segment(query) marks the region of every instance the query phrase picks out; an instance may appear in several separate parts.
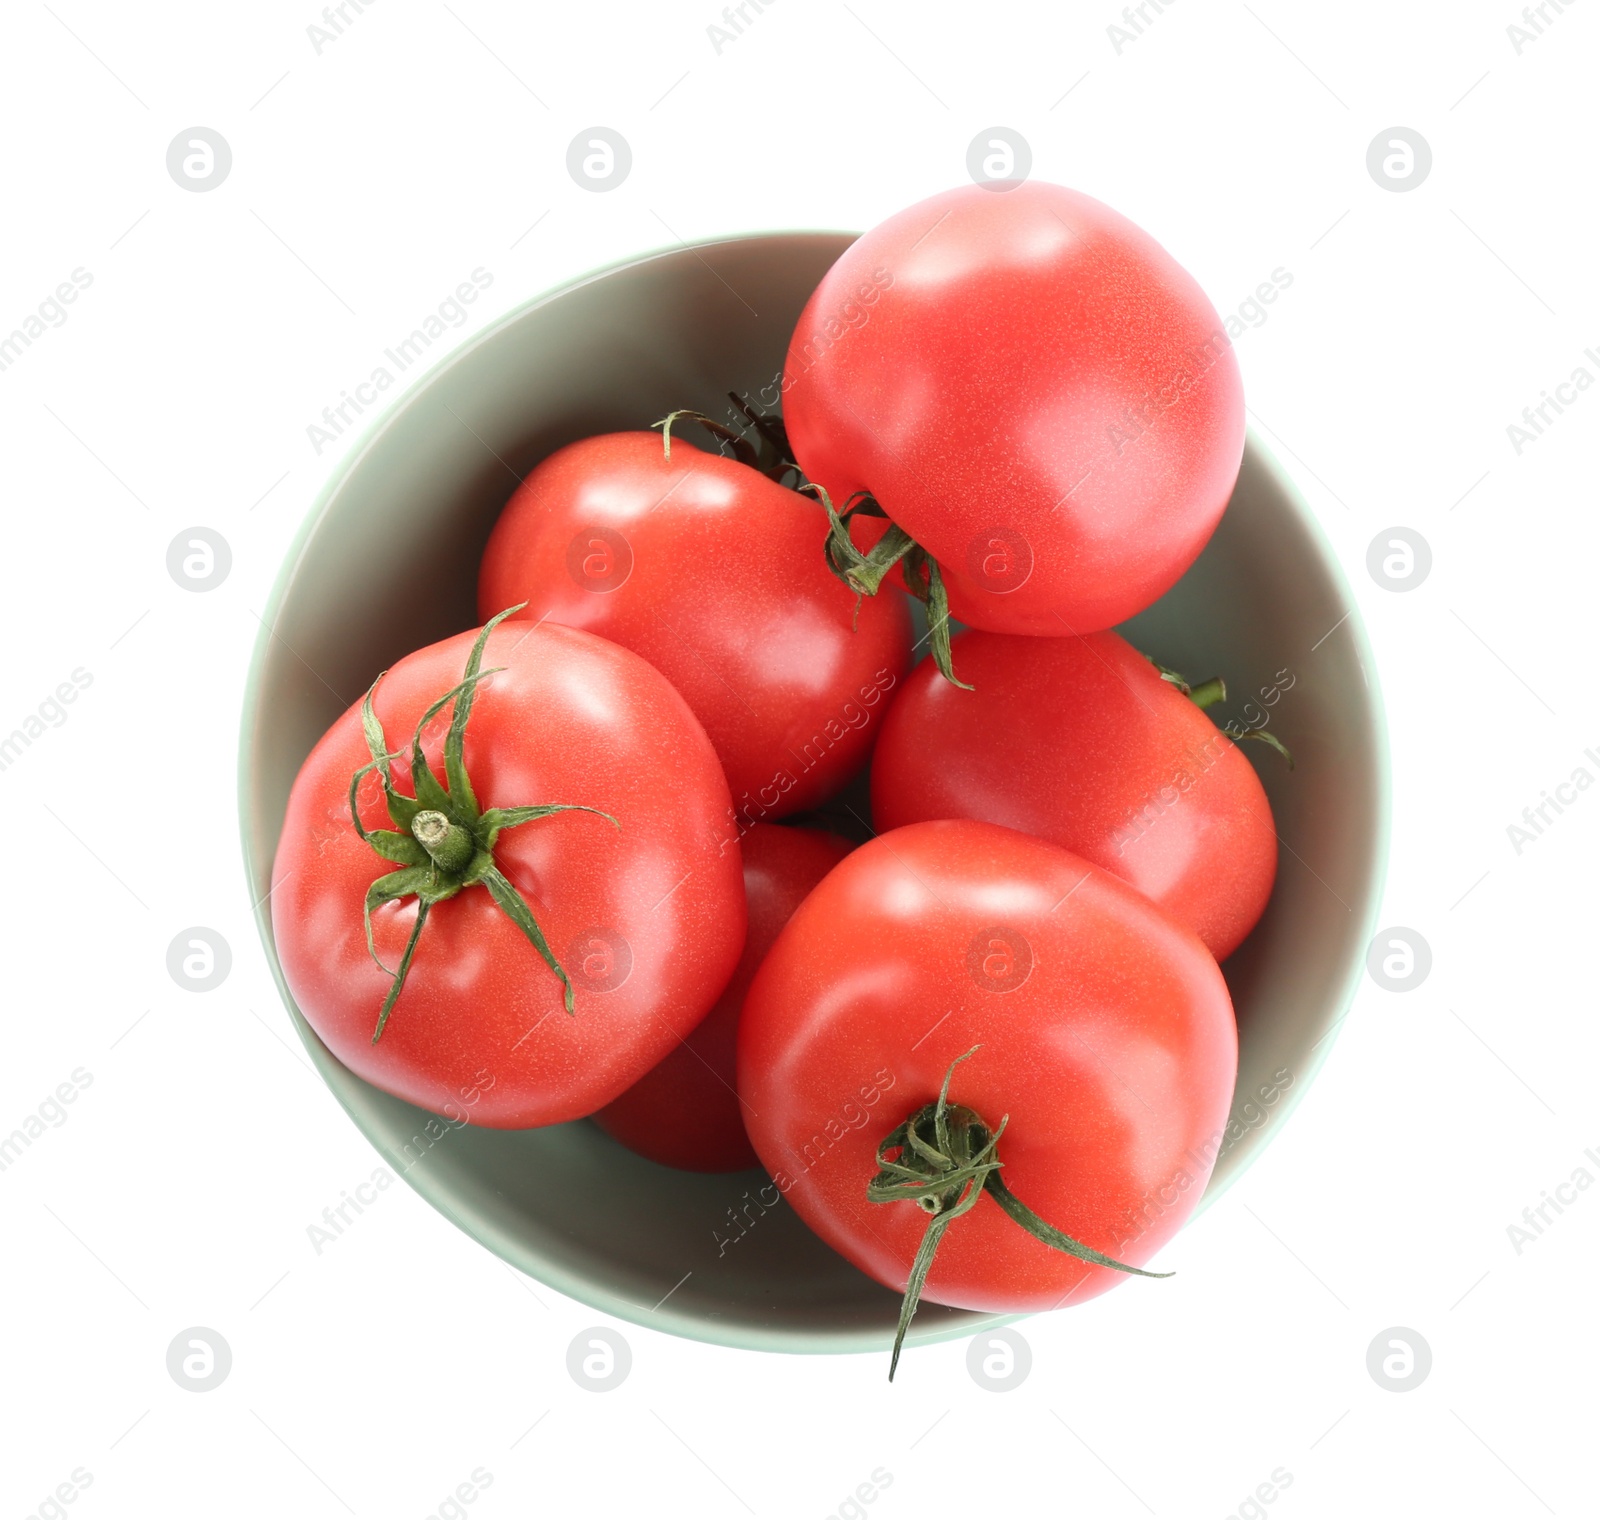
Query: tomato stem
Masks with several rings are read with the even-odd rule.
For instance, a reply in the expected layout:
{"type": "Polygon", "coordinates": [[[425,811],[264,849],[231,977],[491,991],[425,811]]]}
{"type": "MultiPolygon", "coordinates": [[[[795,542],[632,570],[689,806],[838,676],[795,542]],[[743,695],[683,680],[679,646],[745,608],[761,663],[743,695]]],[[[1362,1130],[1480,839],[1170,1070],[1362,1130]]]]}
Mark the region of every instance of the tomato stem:
{"type": "Polygon", "coordinates": [[[917,1110],[878,1145],[878,1172],[867,1186],[867,1200],[877,1203],[916,1202],[930,1217],[907,1279],[892,1354],[888,1380],[893,1381],[904,1339],[917,1308],[939,1243],[952,1222],[975,1206],[986,1192],[1015,1223],[1049,1247],[1091,1263],[1135,1275],[1158,1278],[1174,1274],[1150,1272],[1118,1261],[1066,1235],[1033,1212],[1001,1181],[997,1145],[1008,1123],[1007,1115],[993,1129],[973,1109],[949,1102],[949,1091],[956,1066],[982,1048],[978,1045],[951,1061],[936,1101],[917,1110]]]}
{"type": "Polygon", "coordinates": [[[732,404],[752,426],[759,440],[757,468],[774,480],[782,482],[784,476],[791,472],[799,479],[803,479],[803,473],[795,460],[781,416],[769,415],[758,411],[736,392],[728,391],[728,396],[732,404]]]}
{"type": "Polygon", "coordinates": [[[857,595],[857,613],[863,596],[878,594],[885,576],[899,563],[907,591],[926,606],[930,652],[937,668],[948,681],[966,691],[974,688],[957,678],[952,668],[949,598],[938,563],[897,524],[892,523],[871,550],[862,551],[855,545],[848,526],[857,515],[887,519],[887,514],[868,492],[859,491],[847,499],[843,513],[836,511],[827,490],[819,484],[809,483],[799,486],[801,492],[815,496],[826,509],[830,525],[824,548],[827,567],[857,595]]]}
{"type": "MultiPolygon", "coordinates": [[[[1227,688],[1222,676],[1214,677],[1192,686],[1179,673],[1152,660],[1163,680],[1174,686],[1203,711],[1221,702],[1227,701],[1227,688]]],[[[1291,752],[1276,735],[1270,733],[1264,725],[1252,729],[1233,721],[1220,725],[1222,731],[1237,743],[1247,740],[1255,740],[1265,743],[1283,758],[1292,772],[1295,764],[1291,752]]]]}
{"type": "Polygon", "coordinates": [[[1162,679],[1173,686],[1203,711],[1221,701],[1226,701],[1227,691],[1224,679],[1218,676],[1192,686],[1179,672],[1151,660],[1162,679]]]}
{"type": "Polygon", "coordinates": [[[410,770],[415,797],[407,797],[395,788],[392,752],[372,701],[383,676],[378,676],[361,703],[362,730],[372,759],[352,776],[347,800],[355,832],[382,858],[401,867],[372,881],[364,897],[363,924],[369,955],[391,979],[371,1040],[378,1043],[406,981],[430,908],[470,887],[482,886],[519,929],[563,985],[564,1010],[574,1013],[573,982],[550,948],[525,899],[497,867],[493,850],[502,831],[563,811],[595,812],[619,828],[616,818],[585,805],[563,804],[481,809],[465,768],[463,743],[478,684],[500,671],[480,668],[489,633],[525,603],[490,618],[474,642],[461,681],[426,709],[413,732],[410,770]],[[377,954],[372,925],[373,908],[413,896],[418,899],[417,913],[398,968],[390,970],[377,954]],[[367,829],[361,820],[357,797],[362,781],[375,771],[379,777],[394,830],[367,829]],[[444,746],[445,783],[430,768],[422,747],[423,730],[447,705],[453,710],[444,746]]]}
{"type": "Polygon", "coordinates": [[[475,842],[470,831],[455,824],[443,813],[433,810],[422,810],[412,821],[411,832],[442,872],[458,872],[467,866],[475,852],[475,842]]]}
{"type": "Polygon", "coordinates": [[[651,425],[653,430],[659,428],[662,434],[664,460],[671,460],[671,429],[681,420],[697,422],[721,440],[733,445],[736,457],[743,463],[753,466],[756,457],[754,448],[736,431],[700,412],[690,409],[679,409],[670,413],[663,419],[651,425]]]}
{"type": "Polygon", "coordinates": [[[764,417],[752,410],[735,393],[729,392],[730,398],[751,422],[758,441],[753,444],[745,434],[700,412],[688,409],[675,410],[651,426],[662,430],[664,460],[670,461],[672,428],[681,420],[695,422],[708,430],[723,443],[729,445],[737,461],[780,483],[785,475],[792,471],[798,475],[799,469],[789,457],[787,439],[780,420],[764,417]]]}

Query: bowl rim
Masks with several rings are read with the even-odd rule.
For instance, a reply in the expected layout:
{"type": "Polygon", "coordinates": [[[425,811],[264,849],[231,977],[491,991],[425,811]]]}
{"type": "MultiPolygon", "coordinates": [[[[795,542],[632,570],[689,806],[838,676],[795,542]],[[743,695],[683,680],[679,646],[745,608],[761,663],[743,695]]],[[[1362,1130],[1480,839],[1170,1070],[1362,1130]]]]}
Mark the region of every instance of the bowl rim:
{"type": "MultiPolygon", "coordinates": [[[[1359,943],[1370,946],[1382,907],[1392,840],[1392,771],[1387,713],[1375,653],[1347,576],[1322,525],[1275,453],[1262,442],[1257,429],[1246,425],[1246,448],[1267,472],[1313,546],[1323,569],[1346,612],[1330,632],[1347,625],[1355,644],[1357,661],[1364,674],[1372,742],[1374,816],[1369,867],[1362,885],[1365,900],[1359,943]]],[[[1339,1010],[1314,1045],[1302,1080],[1299,1073],[1242,1165],[1230,1171],[1219,1184],[1213,1175],[1189,1220],[1196,1218],[1236,1185],[1305,1100],[1337,1041],[1337,1033],[1353,1011],[1366,963],[1365,953],[1349,963],[1330,1007],[1339,1010]]]]}
{"type": "MultiPolygon", "coordinates": [[[[258,726],[266,664],[281,609],[314,534],[336,495],[413,401],[446,371],[463,362],[528,314],[599,279],[674,256],[729,244],[860,237],[859,230],[802,228],[728,233],[655,247],[588,270],[532,295],[465,339],[415,378],[353,437],[333,465],[284,553],[262,612],[242,695],[236,780],[240,837],[246,883],[263,951],[289,1017],[321,1078],[362,1136],[391,1167],[397,1159],[373,1133],[345,1086],[359,1080],[325,1046],[295,1004],[277,954],[271,923],[270,892],[256,897],[260,865],[252,836],[252,736],[258,726]]],[[[509,1266],[593,1309],[641,1327],[736,1349],[822,1355],[880,1352],[892,1341],[892,1331],[883,1328],[823,1330],[758,1327],[660,1306],[648,1309],[546,1258],[533,1273],[516,1247],[489,1221],[464,1222],[455,1212],[446,1187],[403,1167],[399,1174],[429,1205],[509,1266]]],[[[1327,536],[1289,473],[1253,427],[1247,427],[1244,452],[1259,461],[1305,534],[1344,612],[1365,682],[1372,745],[1374,815],[1368,868],[1360,887],[1365,897],[1361,942],[1371,942],[1381,907],[1391,843],[1391,765],[1388,724],[1374,651],[1347,578],[1327,536]]],[[[1190,1219],[1197,1217],[1243,1177],[1305,1098],[1352,1010],[1366,958],[1352,958],[1329,1008],[1339,1010],[1313,1048],[1313,1061],[1276,1108],[1271,1121],[1256,1132],[1249,1156],[1219,1185],[1212,1176],[1190,1219]]],[[[969,1338],[980,1330],[1030,1318],[1030,1314],[973,1314],[954,1325],[910,1330],[908,1345],[969,1338]]]]}

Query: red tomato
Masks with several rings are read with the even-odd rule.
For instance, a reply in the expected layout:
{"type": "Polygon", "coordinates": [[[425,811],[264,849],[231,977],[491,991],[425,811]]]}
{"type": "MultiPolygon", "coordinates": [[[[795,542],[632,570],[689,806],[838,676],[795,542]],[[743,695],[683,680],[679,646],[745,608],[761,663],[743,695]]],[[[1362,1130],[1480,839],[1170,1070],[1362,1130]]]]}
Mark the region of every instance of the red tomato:
{"type": "Polygon", "coordinates": [[[893,597],[855,610],[856,597],[827,571],[820,554],[828,523],[818,503],[733,459],[707,454],[674,437],[668,459],[660,433],[608,434],[569,445],[542,462],[513,494],[490,539],[480,572],[479,603],[482,613],[525,600],[521,617],[551,620],[601,635],[645,657],[673,682],[707,730],[727,775],[741,826],[814,806],[838,790],[866,762],[886,693],[902,679],[910,657],[908,610],[893,597]]]}
{"type": "Polygon", "coordinates": [[[1238,1050],[1231,1003],[1218,966],[1201,943],[1123,882],[1058,847],[1005,828],[972,821],[937,821],[882,834],[844,859],[799,907],[755,977],[741,1021],[737,1071],[749,1134],[772,1179],[812,1229],[859,1268],[890,1288],[904,1290],[926,1232],[949,1213],[922,1295],[942,1304],[995,1313],[1043,1310],[1084,1300],[1114,1285],[1121,1274],[1042,1243],[1001,1202],[992,1168],[976,1187],[946,1191],[927,1205],[868,1198],[881,1162],[908,1159],[888,1143],[916,1116],[930,1134],[931,1107],[950,1072],[949,1100],[971,1116],[960,1128],[979,1156],[1004,1120],[1004,1133],[986,1159],[1003,1162],[1004,1192],[1079,1244],[1135,1266],[1146,1262],[1190,1214],[1205,1186],[1227,1125],[1238,1050]]]}
{"type": "MultiPolygon", "coordinates": [[[[1237,363],[1221,321],[1199,286],[1150,236],[1105,205],[1069,189],[1029,180],[1001,192],[972,185],[940,194],[892,217],[856,241],[831,268],[808,303],[790,342],[782,403],[793,457],[839,506],[863,489],[938,563],[956,620],[995,631],[1049,636],[1103,629],[1141,610],[1174,584],[1209,539],[1230,496],[1242,457],[1245,415],[1237,363]]],[[[884,524],[857,518],[860,545],[876,541],[884,524]]]]}
{"type": "Polygon", "coordinates": [[[402,659],[370,693],[371,708],[392,750],[393,799],[388,807],[358,706],[344,713],[307,758],[292,788],[274,867],[273,929],[286,981],[303,1015],[343,1064],[380,1089],[436,1112],[503,1129],[552,1124],[586,1115],[624,1091],[688,1034],[719,996],[742,950],[746,913],[726,784],[704,731],[667,681],[641,658],[584,632],[514,622],[489,631],[482,665],[502,668],[467,687],[468,709],[438,701],[475,671],[468,659],[481,635],[462,633],[402,659]],[[372,888],[371,955],[364,935],[363,902],[372,888]],[[406,741],[424,714],[420,763],[406,741]],[[352,789],[367,838],[351,823],[352,789]],[[446,815],[460,834],[428,825],[446,815]],[[465,867],[451,850],[465,838],[465,867]]]}
{"type": "Polygon", "coordinates": [[[773,942],[803,899],[852,848],[848,841],[819,830],[756,823],[740,839],[749,924],[743,955],[721,998],[699,1026],[657,1066],[620,1097],[592,1116],[602,1128],[633,1151],[665,1165],[703,1172],[736,1171],[759,1164],[748,1139],[736,1089],[735,1056],[739,1017],[747,990],[773,942]]]}
{"type": "Polygon", "coordinates": [[[1032,834],[1072,851],[1127,881],[1201,938],[1219,961],[1236,949],[1264,911],[1276,876],[1277,840],[1269,803],[1256,773],[1232,739],[1140,653],[1114,632],[1047,640],[968,631],[952,640],[957,669],[976,690],[959,691],[925,662],[912,673],[885,721],[872,766],[872,811],[881,830],[937,818],[975,818],[1032,834]]]}

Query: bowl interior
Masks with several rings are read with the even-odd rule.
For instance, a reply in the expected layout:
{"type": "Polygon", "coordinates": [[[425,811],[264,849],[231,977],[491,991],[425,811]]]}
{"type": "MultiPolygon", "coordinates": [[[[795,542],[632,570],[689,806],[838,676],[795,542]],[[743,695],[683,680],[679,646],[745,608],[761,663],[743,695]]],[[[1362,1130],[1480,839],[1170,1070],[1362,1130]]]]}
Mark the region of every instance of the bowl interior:
{"type": "MultiPolygon", "coordinates": [[[[630,1154],[587,1121],[523,1133],[449,1125],[360,1081],[330,1054],[294,1007],[277,962],[266,895],[285,804],[298,767],[323,732],[384,668],[411,650],[474,625],[476,565],[496,515],[523,474],[553,449],[588,434],[645,426],[678,407],[726,417],[729,390],[773,396],[789,333],[811,291],[851,236],[819,233],[741,237],[644,257],[588,277],[517,310],[451,355],[397,403],[352,451],[308,518],[281,574],[258,644],[242,721],[241,802],[244,849],[262,939],[297,1030],[330,1088],[392,1167],[460,1227],[521,1270],[606,1312],[680,1334],[734,1345],[804,1351],[867,1350],[889,1344],[899,1302],[814,1238],[757,1172],[709,1177],[668,1170],[630,1154]]],[[[1221,672],[1238,698],[1275,688],[1271,724],[1297,757],[1292,775],[1264,746],[1253,745],[1283,839],[1278,887],[1263,923],[1227,967],[1242,1033],[1239,1089],[1208,1200],[1249,1165],[1309,1084],[1351,997],[1373,926],[1386,834],[1382,716],[1369,654],[1338,571],[1292,486],[1252,438],[1232,504],[1215,538],[1181,584],[1124,630],[1147,654],[1198,679],[1221,672]]],[[[925,1340],[969,1332],[988,1317],[925,1305],[910,1339],[925,1340]]]]}

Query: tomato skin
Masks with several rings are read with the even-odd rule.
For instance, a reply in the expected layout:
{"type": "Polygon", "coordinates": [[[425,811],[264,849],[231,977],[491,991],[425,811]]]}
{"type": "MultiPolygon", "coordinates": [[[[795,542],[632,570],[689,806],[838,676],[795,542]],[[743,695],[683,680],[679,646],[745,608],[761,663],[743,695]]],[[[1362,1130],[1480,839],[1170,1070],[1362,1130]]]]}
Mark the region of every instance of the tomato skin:
{"type": "MultiPolygon", "coordinates": [[[[465,766],[482,807],[575,803],[611,813],[621,827],[583,811],[551,815],[503,832],[494,852],[576,984],[574,1015],[564,1012],[560,981],[480,886],[433,907],[405,984],[379,1042],[371,1043],[376,1018],[391,981],[368,956],[361,921],[368,884],[393,868],[355,834],[346,804],[350,778],[369,759],[356,706],[340,717],[307,758],[292,789],[274,866],[273,931],[284,976],[301,1012],[337,1058],[368,1083],[437,1113],[491,1127],[522,1128],[575,1120],[612,1099],[663,1057],[715,1002],[739,958],[746,918],[738,849],[727,821],[727,786],[705,733],[668,681],[638,656],[578,630],[509,621],[489,635],[483,668],[506,667],[481,683],[465,734],[465,766]],[[596,929],[626,945],[632,968],[618,986],[602,991],[579,974],[595,954],[596,929]]],[[[411,796],[409,737],[423,711],[459,681],[475,633],[469,631],[399,660],[378,685],[373,705],[394,750],[397,789],[411,796]]],[[[418,907],[411,898],[373,910],[374,940],[387,967],[396,967],[418,907]]],[[[358,793],[367,828],[392,828],[375,774],[358,793]]],[[[424,734],[424,752],[439,777],[448,708],[424,734]]]]}
{"type": "Polygon", "coordinates": [[[959,691],[925,662],[912,673],[886,718],[872,765],[872,810],[877,827],[887,830],[934,818],[974,818],[1014,828],[1066,848],[1134,885],[1171,917],[1197,933],[1219,961],[1233,952],[1258,921],[1269,900],[1276,874],[1277,840],[1269,802],[1256,773],[1239,748],[1215,723],[1119,635],[1107,631],[1079,638],[1037,639],[969,631],[951,641],[957,670],[976,690],[959,691]]]}
{"type": "MultiPolygon", "coordinates": [[[[1001,193],[973,185],[939,194],[888,219],[855,242],[830,269],[805,309],[791,340],[784,378],[784,415],[796,460],[841,506],[856,490],[870,490],[886,513],[939,562],[955,619],[990,631],[1053,636],[1104,629],[1148,606],[1174,583],[1209,539],[1231,494],[1242,457],[1245,417],[1238,365],[1220,319],[1195,281],[1147,234],[1110,208],[1070,189],[1029,180],[1001,193]]],[[[852,527],[862,548],[881,537],[883,522],[858,518],[852,527]]]]}
{"type": "Polygon", "coordinates": [[[855,609],[855,596],[828,571],[822,557],[828,522],[819,504],[734,460],[703,452],[676,435],[667,461],[659,433],[635,432],[588,438],[559,450],[540,464],[514,493],[493,532],[480,571],[480,615],[526,601],[519,618],[548,619],[599,634],[645,657],[673,682],[705,727],[725,769],[741,825],[813,807],[837,791],[866,763],[885,700],[907,671],[911,638],[908,609],[894,596],[855,609]]]}
{"type": "Polygon", "coordinates": [[[736,1089],[735,1057],[739,1017],[748,988],[773,942],[803,899],[852,848],[850,842],[820,830],[757,823],[740,838],[749,925],[743,953],[731,980],[711,1012],[666,1058],[618,1098],[592,1116],[599,1126],[629,1148],[664,1165],[700,1172],[736,1171],[759,1165],[747,1134],[736,1089]]]}
{"type": "MultiPolygon", "coordinates": [[[[856,1266],[893,1290],[902,1290],[929,1218],[915,1203],[867,1201],[877,1145],[904,1119],[935,1099],[952,1060],[976,1044],[980,1049],[957,1067],[949,1096],[995,1125],[1010,1115],[998,1152],[1010,1191],[1059,1230],[1130,1265],[1144,1265],[1198,1202],[1227,1125],[1237,1061],[1237,1037],[1228,993],[1217,965],[1198,940],[1125,884],[1054,845],[986,823],[940,820],[881,834],[838,865],[792,917],[755,978],[741,1023],[737,1072],[751,1139],[775,1182],[812,1229],[856,1266]],[[1032,963],[1026,979],[1008,991],[988,990],[969,969],[967,958],[1003,979],[1005,966],[990,963],[994,928],[1021,937],[1032,963]]],[[[1031,1312],[1083,1301],[1123,1280],[1125,1275],[1052,1250],[1022,1230],[986,1194],[944,1233],[923,1298],[985,1312],[1031,1312]]]]}

